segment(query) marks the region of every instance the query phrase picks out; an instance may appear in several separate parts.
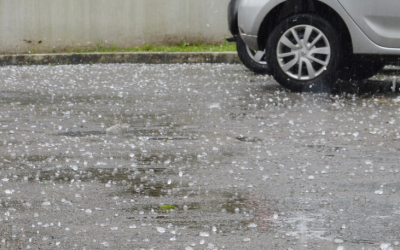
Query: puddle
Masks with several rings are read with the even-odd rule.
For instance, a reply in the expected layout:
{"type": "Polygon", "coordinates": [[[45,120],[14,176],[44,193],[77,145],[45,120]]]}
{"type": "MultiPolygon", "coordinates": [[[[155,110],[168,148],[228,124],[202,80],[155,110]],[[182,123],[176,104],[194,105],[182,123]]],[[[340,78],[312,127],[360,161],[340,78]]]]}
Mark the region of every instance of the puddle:
{"type": "Polygon", "coordinates": [[[234,137],[238,140],[244,142],[262,142],[262,139],[255,137],[248,137],[241,136],[237,137],[234,137]]]}
{"type": "MultiPolygon", "coordinates": [[[[171,198],[177,198],[181,197],[186,196],[185,200],[179,199],[179,204],[173,204],[175,207],[174,211],[183,212],[188,211],[206,213],[238,214],[248,210],[247,206],[248,204],[246,198],[227,192],[211,192],[207,191],[199,192],[192,192],[188,186],[183,185],[177,185],[180,183],[174,183],[170,185],[163,185],[164,191],[175,190],[170,193],[171,198]],[[194,200],[199,200],[199,199],[203,201],[191,201],[194,200]]],[[[145,210],[153,210],[161,213],[165,213],[158,204],[154,205],[149,205],[145,210]]]]}
{"type": "Polygon", "coordinates": [[[194,154],[190,154],[179,156],[181,155],[165,154],[159,153],[161,154],[156,154],[146,155],[140,154],[136,156],[136,160],[138,165],[142,165],[163,164],[173,164],[175,163],[192,165],[196,164],[198,160],[196,155],[194,154]]]}
{"type": "MultiPolygon", "coordinates": [[[[205,232],[228,234],[234,232],[243,232],[247,231],[262,232],[272,231],[274,213],[276,212],[276,201],[270,200],[244,192],[236,192],[209,190],[208,191],[196,192],[184,200],[181,195],[177,194],[168,197],[168,205],[173,205],[175,209],[168,211],[162,210],[159,203],[144,203],[135,205],[131,209],[124,211],[136,216],[128,216],[129,220],[137,221],[150,220],[156,220],[157,223],[170,224],[177,226],[205,232]]],[[[185,191],[190,194],[189,189],[185,191]]]]}
{"type": "MultiPolygon", "coordinates": [[[[175,140],[195,140],[195,138],[186,136],[184,135],[180,135],[173,131],[165,130],[164,128],[156,129],[139,129],[131,128],[122,134],[128,136],[132,136],[141,137],[145,140],[158,140],[162,141],[175,140]]],[[[106,130],[94,130],[90,131],[80,130],[76,130],[74,131],[69,131],[56,133],[57,136],[78,137],[97,136],[102,135],[106,135],[106,130]]]]}
{"type": "Polygon", "coordinates": [[[247,199],[242,196],[238,196],[232,193],[226,192],[208,192],[206,196],[204,193],[196,196],[196,198],[200,198],[206,200],[206,202],[192,202],[186,204],[188,210],[205,212],[206,213],[216,213],[231,214],[237,214],[247,210],[247,199]]]}
{"type": "MultiPolygon", "coordinates": [[[[128,214],[137,214],[144,210],[144,216],[126,216],[131,220],[139,220],[143,218],[160,220],[164,223],[172,223],[176,225],[200,230],[212,223],[220,230],[226,231],[239,230],[243,231],[251,230],[264,231],[270,229],[270,220],[273,216],[273,204],[265,205],[270,201],[247,193],[212,190],[199,190],[193,187],[184,179],[173,179],[178,177],[177,171],[161,164],[167,160],[173,162],[179,159],[170,155],[157,156],[152,155],[148,156],[139,156],[137,160],[139,164],[133,168],[87,168],[80,170],[75,170],[71,168],[63,168],[37,171],[28,177],[28,181],[39,182],[44,188],[51,183],[71,183],[72,181],[89,182],[95,181],[104,184],[104,188],[128,187],[121,189],[119,196],[140,201],[130,209],[120,208],[128,214]],[[152,198],[167,198],[170,204],[175,207],[174,211],[166,211],[162,209],[160,203],[147,203],[152,198]],[[205,215],[213,220],[202,220],[205,215]],[[258,228],[248,226],[258,224],[258,228]]],[[[37,161],[41,160],[46,161],[48,157],[31,156],[30,160],[37,161]]],[[[180,161],[187,162],[195,159],[194,155],[185,157],[180,161]]],[[[5,206],[10,204],[2,204],[5,206]]]]}
{"type": "Polygon", "coordinates": [[[49,101],[51,100],[51,96],[49,95],[38,96],[38,94],[35,94],[27,92],[11,92],[1,91],[0,94],[0,103],[4,105],[5,104],[11,105],[14,106],[20,106],[18,105],[24,106],[28,105],[33,104],[33,105],[43,103],[49,103],[47,102],[43,102],[44,100],[49,101]]]}
{"type": "MultiPolygon", "coordinates": [[[[100,183],[111,183],[114,185],[120,185],[131,186],[129,192],[135,195],[157,197],[166,195],[169,192],[163,187],[167,185],[167,180],[168,176],[172,176],[179,177],[175,169],[177,165],[196,165],[198,160],[195,154],[181,155],[163,154],[162,152],[147,155],[139,154],[135,154],[134,158],[128,155],[112,156],[112,162],[105,161],[103,162],[92,162],[87,165],[92,166],[84,168],[76,166],[71,162],[67,164],[70,167],[60,165],[49,167],[49,162],[57,161],[64,158],[64,156],[55,157],[35,155],[31,155],[24,158],[18,159],[18,162],[35,163],[37,168],[38,163],[43,162],[44,164],[41,169],[33,170],[30,168],[23,168],[18,176],[28,176],[28,181],[38,181],[42,183],[53,182],[65,182],[78,181],[85,182],[96,181],[100,183]],[[114,162],[125,161],[129,161],[135,167],[125,168],[118,167],[114,168],[106,166],[117,164],[114,162]],[[28,169],[29,173],[25,173],[28,169]]],[[[175,187],[174,184],[167,186],[170,188],[175,187]]]]}
{"type": "Polygon", "coordinates": [[[42,162],[47,160],[51,157],[50,156],[34,155],[29,155],[26,159],[27,161],[32,162],[42,162]]]}
{"type": "Polygon", "coordinates": [[[35,176],[31,175],[28,179],[30,181],[39,181],[42,183],[46,183],[50,181],[55,182],[69,182],[73,180],[78,181],[84,182],[88,182],[92,180],[95,180],[101,183],[106,183],[109,181],[115,182],[120,184],[122,181],[132,179],[131,174],[136,173],[130,169],[126,169],[102,168],[87,168],[87,169],[76,171],[72,169],[46,170],[48,171],[38,171],[35,176]]]}
{"type": "Polygon", "coordinates": [[[139,196],[146,197],[157,197],[177,195],[186,195],[187,191],[181,191],[181,189],[176,187],[180,187],[179,183],[175,182],[170,184],[165,183],[165,181],[148,181],[147,179],[137,178],[130,183],[134,186],[127,191],[128,194],[132,194],[134,198],[135,197],[139,196]]]}
{"type": "MultiPolygon", "coordinates": [[[[105,96],[101,95],[97,95],[92,93],[89,95],[81,95],[75,94],[72,96],[64,95],[55,93],[52,91],[45,90],[45,91],[36,90],[31,92],[20,92],[4,91],[0,92],[0,103],[15,106],[20,106],[35,105],[39,106],[44,105],[59,105],[63,106],[88,105],[93,105],[104,100],[105,96]]],[[[120,100],[119,96],[106,96],[108,100],[120,100]]],[[[123,101],[126,103],[132,103],[135,101],[130,101],[128,98],[123,101]]]]}
{"type": "Polygon", "coordinates": [[[100,130],[96,131],[74,131],[60,132],[55,135],[61,136],[74,137],[82,137],[98,135],[104,135],[106,134],[105,130],[100,130]]]}
{"type": "MultiPolygon", "coordinates": [[[[39,170],[34,173],[31,173],[28,178],[29,181],[38,181],[42,183],[46,183],[50,181],[55,182],[68,182],[73,181],[89,182],[93,180],[102,183],[106,183],[111,182],[118,185],[134,185],[144,183],[151,177],[158,175],[168,176],[173,174],[177,175],[171,168],[155,167],[121,168],[96,168],[87,168],[76,170],[69,168],[61,168],[59,169],[53,168],[49,170],[39,170]]],[[[145,161],[151,162],[151,158],[144,158],[145,161]]],[[[140,165],[150,165],[147,162],[140,165]]]]}
{"type": "Polygon", "coordinates": [[[53,156],[47,155],[39,155],[34,154],[30,155],[26,155],[28,156],[23,155],[17,156],[18,155],[5,156],[1,156],[0,159],[1,159],[6,163],[19,163],[23,165],[30,165],[33,163],[49,163],[55,161],[61,161],[65,160],[66,157],[62,155],[53,156]]]}

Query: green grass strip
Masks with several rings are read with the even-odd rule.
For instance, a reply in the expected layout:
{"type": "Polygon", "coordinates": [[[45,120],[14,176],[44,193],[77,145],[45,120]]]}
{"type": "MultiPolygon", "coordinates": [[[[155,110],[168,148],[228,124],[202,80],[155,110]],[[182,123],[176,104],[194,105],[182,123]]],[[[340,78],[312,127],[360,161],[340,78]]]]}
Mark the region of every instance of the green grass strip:
{"type": "Polygon", "coordinates": [[[170,210],[174,210],[177,208],[173,205],[163,205],[159,208],[164,211],[170,210]]]}
{"type": "Polygon", "coordinates": [[[181,43],[180,45],[166,46],[160,46],[146,45],[138,47],[124,48],[117,48],[113,45],[106,47],[100,47],[93,49],[86,49],[70,50],[66,52],[71,53],[92,53],[101,52],[105,53],[107,52],[111,53],[126,52],[236,52],[236,44],[234,43],[225,42],[225,43],[218,45],[206,45],[198,44],[192,45],[188,43],[181,43]]]}

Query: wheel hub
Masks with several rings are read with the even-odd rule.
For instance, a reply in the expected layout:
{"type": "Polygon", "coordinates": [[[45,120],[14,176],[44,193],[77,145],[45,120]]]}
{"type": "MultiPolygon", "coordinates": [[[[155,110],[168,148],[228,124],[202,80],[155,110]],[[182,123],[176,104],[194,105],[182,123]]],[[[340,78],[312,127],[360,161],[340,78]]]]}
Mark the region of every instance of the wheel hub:
{"type": "Polygon", "coordinates": [[[277,56],[280,68],[289,76],[294,79],[304,81],[311,80],[321,75],[326,69],[329,63],[331,55],[331,50],[329,42],[326,36],[318,29],[310,25],[301,25],[290,28],[282,35],[277,46],[277,56]]]}
{"type": "Polygon", "coordinates": [[[308,50],[304,47],[301,51],[300,56],[302,57],[306,57],[308,53],[308,50]]]}

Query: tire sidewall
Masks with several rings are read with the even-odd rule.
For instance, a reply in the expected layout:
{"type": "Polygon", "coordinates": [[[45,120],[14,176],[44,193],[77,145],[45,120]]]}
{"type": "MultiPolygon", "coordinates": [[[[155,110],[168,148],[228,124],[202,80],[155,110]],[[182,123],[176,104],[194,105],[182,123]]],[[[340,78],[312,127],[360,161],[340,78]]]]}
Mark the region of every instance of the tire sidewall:
{"type": "Polygon", "coordinates": [[[338,78],[337,68],[339,68],[341,51],[341,40],[333,26],[329,22],[318,16],[313,14],[300,14],[298,15],[292,16],[280,22],[276,28],[272,31],[267,41],[267,57],[271,72],[275,79],[284,87],[295,92],[329,92],[332,84],[336,82],[338,78]],[[283,71],[279,65],[277,54],[277,49],[278,43],[283,34],[289,29],[299,25],[311,25],[318,29],[327,37],[331,50],[330,60],[326,70],[320,75],[312,80],[304,81],[297,80],[292,78],[283,71]]]}
{"type": "Polygon", "coordinates": [[[252,59],[248,53],[247,48],[247,46],[240,36],[237,37],[237,51],[239,58],[244,65],[250,70],[257,74],[267,74],[268,72],[268,68],[267,64],[262,64],[258,63],[252,59]]]}

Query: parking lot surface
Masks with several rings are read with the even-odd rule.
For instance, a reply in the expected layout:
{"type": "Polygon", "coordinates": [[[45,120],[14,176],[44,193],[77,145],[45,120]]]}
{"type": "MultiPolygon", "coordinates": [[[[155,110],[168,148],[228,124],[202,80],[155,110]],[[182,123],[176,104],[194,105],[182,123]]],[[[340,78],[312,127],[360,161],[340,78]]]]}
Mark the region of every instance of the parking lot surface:
{"type": "Polygon", "coordinates": [[[0,67],[0,249],[301,249],[400,249],[400,163],[400,133],[399,129],[400,100],[395,71],[385,73],[360,84],[340,83],[333,94],[319,93],[290,93],[269,77],[255,75],[240,65],[209,64],[171,65],[103,64],[99,65],[0,67]]]}

